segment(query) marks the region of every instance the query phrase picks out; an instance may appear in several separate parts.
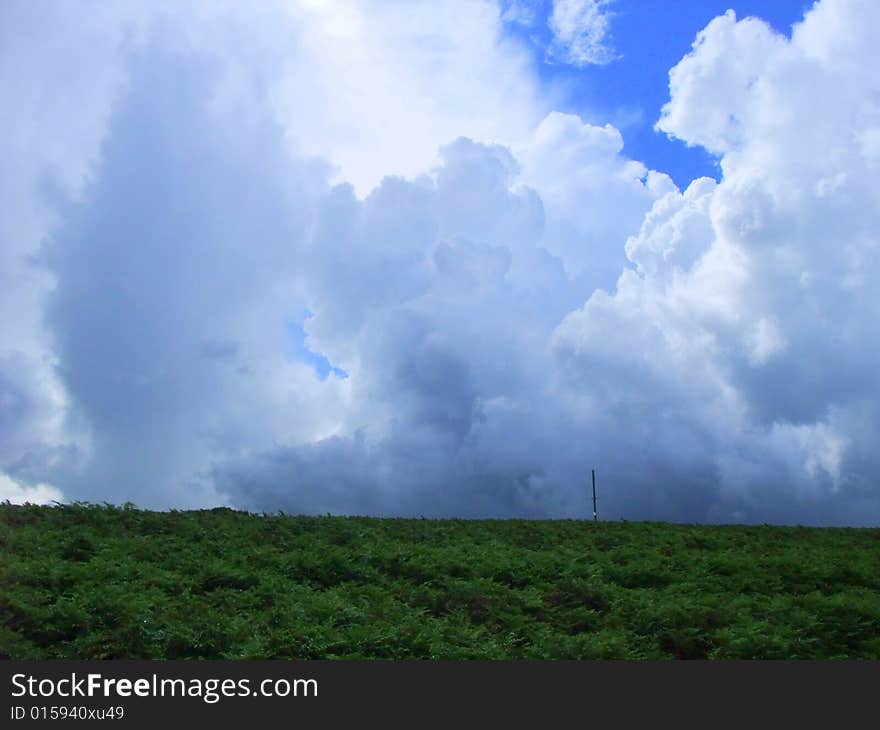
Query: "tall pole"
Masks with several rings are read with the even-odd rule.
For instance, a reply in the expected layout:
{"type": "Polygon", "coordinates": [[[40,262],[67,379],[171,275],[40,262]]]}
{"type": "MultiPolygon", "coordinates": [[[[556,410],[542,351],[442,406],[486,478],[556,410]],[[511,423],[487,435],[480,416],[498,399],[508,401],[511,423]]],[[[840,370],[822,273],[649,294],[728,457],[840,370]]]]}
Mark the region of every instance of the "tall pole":
{"type": "Polygon", "coordinates": [[[596,470],[592,468],[592,485],[593,507],[593,515],[594,521],[597,521],[597,516],[596,493],[596,470]]]}

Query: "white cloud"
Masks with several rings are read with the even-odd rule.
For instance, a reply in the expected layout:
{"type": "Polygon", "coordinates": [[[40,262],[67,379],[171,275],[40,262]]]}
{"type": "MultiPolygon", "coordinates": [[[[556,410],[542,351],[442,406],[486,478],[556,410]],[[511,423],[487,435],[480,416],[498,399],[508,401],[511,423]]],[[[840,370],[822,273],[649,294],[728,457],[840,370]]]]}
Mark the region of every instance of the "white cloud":
{"type": "Polygon", "coordinates": [[[290,35],[272,93],[289,142],[297,153],[319,154],[339,167],[338,180],[351,182],[360,196],[365,194],[387,174],[417,176],[435,163],[438,147],[460,136],[515,145],[527,137],[532,127],[550,110],[532,66],[531,54],[525,46],[504,37],[502,16],[495,2],[413,0],[403,5],[374,0],[306,5],[298,3],[285,4],[290,35]]]}
{"type": "MultiPolygon", "coordinates": [[[[656,128],[691,145],[699,145],[716,154],[725,154],[734,151],[748,139],[748,128],[753,114],[760,113],[752,101],[767,82],[766,72],[786,50],[786,40],[758,18],[747,18],[738,22],[734,11],[728,10],[725,15],[715,18],[697,35],[692,51],[671,70],[669,83],[671,99],[664,107],[656,128]]],[[[776,113],[788,114],[787,108],[777,106],[776,113]]]]}
{"type": "Polygon", "coordinates": [[[872,378],[878,367],[876,315],[880,301],[867,283],[880,276],[880,203],[864,141],[880,115],[880,81],[863,72],[880,61],[867,29],[880,22],[878,5],[854,0],[821,2],[793,32],[790,42],[756,19],[736,20],[732,12],[713,21],[700,35],[694,49],[670,74],[672,96],[658,127],[690,144],[700,144],[721,156],[722,182],[695,181],[682,197],[673,192],[658,201],[626,248],[640,275],[624,274],[613,297],[593,295],[583,311],[566,319],[556,335],[558,352],[605,382],[603,401],[613,408],[620,397],[654,421],[649,410],[667,409],[667,419],[704,436],[704,448],[719,470],[724,497],[713,514],[742,514],[737,503],[776,517],[788,508],[788,521],[824,503],[827,520],[876,521],[880,499],[864,485],[876,477],[876,460],[867,455],[880,405],[872,378]]]}
{"type": "Polygon", "coordinates": [[[9,502],[13,504],[50,504],[54,502],[63,502],[64,498],[62,493],[53,486],[46,484],[27,485],[11,478],[4,474],[0,473],[0,502],[9,502]]]}
{"type": "Polygon", "coordinates": [[[563,62],[577,66],[596,65],[603,65],[615,60],[616,54],[611,43],[611,14],[607,9],[612,0],[553,0],[553,8],[548,24],[553,34],[553,42],[549,50],[550,54],[563,62]]]}
{"type": "Polygon", "coordinates": [[[517,151],[523,165],[521,180],[539,193],[547,215],[546,248],[562,260],[569,274],[575,276],[587,274],[590,290],[597,287],[612,288],[626,260],[621,243],[638,230],[640,222],[656,199],[675,187],[668,176],[647,169],[644,165],[622,156],[623,140],[619,131],[610,125],[598,126],[583,123],[577,116],[555,112],[546,116],[537,127],[527,146],[517,151]]]}

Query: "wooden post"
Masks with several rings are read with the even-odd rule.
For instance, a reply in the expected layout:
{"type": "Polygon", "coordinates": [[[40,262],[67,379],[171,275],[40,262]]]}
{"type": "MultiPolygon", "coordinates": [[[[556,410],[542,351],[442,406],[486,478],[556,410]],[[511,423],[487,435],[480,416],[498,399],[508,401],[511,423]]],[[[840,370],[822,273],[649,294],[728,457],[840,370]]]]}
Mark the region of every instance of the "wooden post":
{"type": "Polygon", "coordinates": [[[592,468],[592,485],[593,507],[593,515],[594,521],[597,521],[597,512],[596,489],[596,470],[592,468]]]}

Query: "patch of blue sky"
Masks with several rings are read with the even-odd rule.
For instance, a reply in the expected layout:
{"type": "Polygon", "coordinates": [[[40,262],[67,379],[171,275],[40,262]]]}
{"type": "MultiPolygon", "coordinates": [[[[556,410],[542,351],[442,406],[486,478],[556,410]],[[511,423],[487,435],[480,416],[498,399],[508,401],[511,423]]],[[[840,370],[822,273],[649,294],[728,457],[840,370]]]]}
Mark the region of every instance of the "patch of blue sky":
{"type": "Polygon", "coordinates": [[[714,18],[733,8],[739,19],[751,16],[762,18],[780,33],[790,37],[791,28],[814,3],[810,0],[612,0],[601,7],[610,14],[610,63],[576,66],[566,63],[552,52],[553,38],[548,22],[552,12],[552,0],[502,0],[506,32],[527,41],[534,49],[538,71],[543,82],[557,92],[559,110],[577,114],[588,123],[603,125],[610,122],[622,132],[626,155],[670,176],[682,190],[694,179],[703,176],[721,178],[717,159],[701,148],[688,146],[654,129],[662,107],[669,100],[668,73],[690,50],[697,34],[714,18]]]}
{"type": "Polygon", "coordinates": [[[302,322],[289,320],[285,322],[285,328],[287,347],[287,355],[289,359],[307,364],[312,367],[317,378],[323,381],[331,376],[342,379],[348,378],[348,373],[344,370],[333,365],[326,356],[321,353],[311,350],[306,342],[306,333],[302,322]]]}

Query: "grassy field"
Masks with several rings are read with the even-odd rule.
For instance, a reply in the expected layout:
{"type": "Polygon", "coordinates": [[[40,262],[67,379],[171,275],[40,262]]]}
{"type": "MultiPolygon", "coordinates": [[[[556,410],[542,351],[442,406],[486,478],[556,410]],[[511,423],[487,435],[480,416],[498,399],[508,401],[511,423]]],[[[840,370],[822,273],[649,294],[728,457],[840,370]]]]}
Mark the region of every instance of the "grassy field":
{"type": "Polygon", "coordinates": [[[225,510],[156,513],[134,509],[80,505],[52,507],[0,505],[0,654],[16,659],[51,658],[820,658],[880,657],[880,529],[832,529],[563,521],[481,521],[264,516],[225,510]]]}

